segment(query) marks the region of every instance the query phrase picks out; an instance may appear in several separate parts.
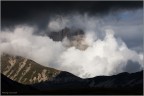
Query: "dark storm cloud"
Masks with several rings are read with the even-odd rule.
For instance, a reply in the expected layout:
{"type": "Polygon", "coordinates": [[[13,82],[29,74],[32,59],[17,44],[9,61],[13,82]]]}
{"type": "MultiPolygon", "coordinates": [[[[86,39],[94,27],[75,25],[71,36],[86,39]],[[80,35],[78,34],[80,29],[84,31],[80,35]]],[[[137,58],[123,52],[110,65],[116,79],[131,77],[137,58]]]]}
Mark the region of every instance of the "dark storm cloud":
{"type": "Polygon", "coordinates": [[[138,51],[142,52],[143,38],[142,36],[143,30],[141,25],[143,25],[142,19],[143,17],[143,10],[138,11],[134,12],[127,12],[121,13],[118,11],[125,10],[135,10],[142,9],[143,5],[143,1],[116,1],[118,2],[112,1],[89,1],[91,2],[86,1],[80,2],[82,1],[67,1],[69,2],[63,1],[56,1],[58,2],[52,1],[41,1],[43,2],[37,1],[22,1],[18,2],[18,1],[5,2],[3,1],[1,5],[2,12],[1,13],[1,20],[2,30],[8,27],[10,28],[16,25],[22,24],[31,25],[36,25],[40,31],[46,31],[50,17],[57,15],[70,15],[74,13],[72,12],[77,12],[81,14],[87,13],[92,16],[94,15],[99,17],[106,16],[107,19],[108,17],[108,21],[104,21],[105,25],[111,25],[118,35],[118,37],[121,37],[128,46],[128,47],[138,51]],[[118,23],[117,21],[113,24],[108,24],[112,21],[114,23],[113,18],[118,17],[118,23]],[[141,24],[138,27],[137,24],[141,24]],[[110,18],[109,15],[107,15],[110,14],[110,18]]]}
{"type": "Polygon", "coordinates": [[[53,1],[45,2],[47,1],[39,2],[41,1],[34,2],[30,1],[26,2],[27,1],[21,2],[16,1],[14,2],[4,2],[3,0],[1,7],[2,5],[2,17],[1,15],[2,23],[2,28],[5,26],[24,23],[34,24],[38,24],[40,28],[46,26],[46,24],[50,15],[53,14],[67,14],[70,12],[76,11],[82,13],[87,12],[91,14],[105,14],[109,12],[109,10],[114,9],[114,10],[121,9],[133,9],[142,7],[142,2],[126,2],[120,1],[116,2],[112,1],[105,2],[107,1],[93,1],[89,2],[85,1],[83,2],[77,1],[73,1],[65,2],[67,1],[51,2],[53,1]]]}

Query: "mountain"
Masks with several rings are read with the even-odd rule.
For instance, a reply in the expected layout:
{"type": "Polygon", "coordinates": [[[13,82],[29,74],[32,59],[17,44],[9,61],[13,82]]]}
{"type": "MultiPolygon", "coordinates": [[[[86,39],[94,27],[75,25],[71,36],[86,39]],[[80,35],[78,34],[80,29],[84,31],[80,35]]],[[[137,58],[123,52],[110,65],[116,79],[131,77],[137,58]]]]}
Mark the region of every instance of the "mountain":
{"type": "Polygon", "coordinates": [[[55,41],[62,41],[64,37],[68,37],[70,39],[74,37],[74,36],[83,35],[84,35],[84,31],[80,29],[74,29],[76,30],[68,28],[67,27],[57,32],[54,31],[50,32],[48,33],[50,34],[46,34],[55,41]]]}
{"type": "Polygon", "coordinates": [[[88,46],[87,42],[85,42],[84,37],[85,39],[84,32],[84,31],[80,29],[75,29],[65,28],[57,32],[49,32],[49,34],[47,34],[48,36],[49,37],[55,41],[63,41],[66,37],[68,42],[69,40],[69,44],[66,44],[65,47],[67,47],[76,46],[74,47],[81,50],[85,50],[88,46]]]}
{"type": "Polygon", "coordinates": [[[86,79],[82,79],[73,75],[73,74],[66,72],[62,72],[58,75],[57,75],[53,81],[47,81],[31,85],[24,85],[12,80],[1,74],[1,80],[2,84],[1,87],[2,91],[1,91],[3,95],[9,94],[15,94],[34,95],[42,94],[47,95],[73,95],[96,95],[142,95],[143,93],[143,71],[139,71],[141,72],[131,73],[133,74],[125,73],[121,73],[117,75],[109,76],[101,76],[93,78],[86,79]]]}
{"type": "Polygon", "coordinates": [[[2,54],[1,59],[1,73],[3,74],[12,80],[16,81],[23,84],[32,84],[46,81],[51,80],[57,75],[61,72],[60,71],[55,69],[42,66],[39,64],[29,59],[24,58],[19,56],[14,56],[6,54],[2,54]]]}
{"type": "Polygon", "coordinates": [[[38,90],[34,88],[29,85],[24,85],[12,80],[5,76],[6,75],[1,74],[1,94],[5,95],[14,94],[12,95],[23,94],[33,94],[34,91],[36,91],[38,90]]]}
{"type": "Polygon", "coordinates": [[[44,93],[55,94],[78,94],[82,95],[87,94],[99,94],[106,95],[104,94],[114,95],[118,94],[125,95],[130,95],[143,94],[143,71],[139,71],[141,72],[131,73],[132,74],[126,73],[126,72],[111,76],[100,76],[92,78],[84,79],[82,79],[78,77],[74,76],[74,75],[67,72],[62,72],[53,79],[53,81],[48,81],[37,84],[36,84],[31,85],[39,90],[43,91],[43,95],[44,93]]]}
{"type": "Polygon", "coordinates": [[[58,70],[42,66],[31,60],[18,56],[11,56],[7,54],[3,54],[1,57],[1,71],[2,69],[1,77],[1,81],[2,85],[1,90],[2,88],[2,94],[23,94],[27,95],[32,94],[34,95],[39,94],[49,94],[60,95],[58,94],[65,95],[69,95],[74,94],[83,95],[87,94],[88,95],[96,95],[94,94],[101,95],[142,95],[143,93],[143,71],[132,73],[131,74],[126,72],[111,76],[99,76],[92,78],[83,79],[76,76],[68,72],[58,70]],[[35,82],[29,82],[34,79],[31,78],[35,78],[36,76],[35,82]],[[44,75],[43,70],[47,70],[46,71],[44,75]],[[27,79],[24,83],[25,78],[27,78],[27,79]],[[47,77],[46,79],[44,78],[47,77]]]}

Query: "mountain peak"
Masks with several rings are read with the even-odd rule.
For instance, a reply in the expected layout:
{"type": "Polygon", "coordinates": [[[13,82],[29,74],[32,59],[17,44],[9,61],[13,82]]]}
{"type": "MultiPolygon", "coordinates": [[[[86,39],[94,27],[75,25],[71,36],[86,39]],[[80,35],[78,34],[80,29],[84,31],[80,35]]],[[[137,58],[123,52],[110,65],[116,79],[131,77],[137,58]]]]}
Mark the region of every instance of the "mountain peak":
{"type": "Polygon", "coordinates": [[[25,84],[32,84],[42,82],[49,80],[51,80],[60,73],[60,71],[52,68],[45,67],[29,59],[24,58],[20,56],[14,56],[6,54],[3,54],[1,57],[1,73],[8,77],[9,78],[20,83],[25,84]]]}

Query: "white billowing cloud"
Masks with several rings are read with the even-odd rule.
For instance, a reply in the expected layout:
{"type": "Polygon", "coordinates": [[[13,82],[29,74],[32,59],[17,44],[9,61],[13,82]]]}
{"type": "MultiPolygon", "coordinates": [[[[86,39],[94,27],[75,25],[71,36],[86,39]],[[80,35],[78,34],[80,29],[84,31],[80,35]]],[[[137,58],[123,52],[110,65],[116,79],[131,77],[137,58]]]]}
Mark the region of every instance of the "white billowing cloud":
{"type": "Polygon", "coordinates": [[[60,51],[61,53],[63,49],[64,51],[64,48],[61,43],[62,42],[54,42],[53,40],[46,36],[39,36],[33,35],[34,29],[32,27],[24,26],[19,26],[15,28],[14,32],[1,32],[0,35],[0,50],[5,53],[21,56],[28,58],[29,58],[44,65],[49,66],[48,64],[50,64],[54,61],[53,60],[55,61],[60,51]]]}
{"type": "Polygon", "coordinates": [[[137,62],[142,66],[143,64],[143,59],[139,56],[141,55],[136,53],[136,52],[129,49],[127,47],[124,42],[121,41],[121,45],[119,45],[116,39],[113,34],[113,31],[111,30],[106,30],[106,34],[107,33],[104,39],[105,40],[98,40],[94,42],[93,41],[93,45],[88,47],[85,51],[79,50],[74,47],[67,49],[67,51],[63,52],[63,53],[58,61],[61,66],[60,65],[60,69],[64,69],[67,71],[71,70],[71,72],[81,77],[85,77],[84,78],[88,77],[92,77],[100,75],[111,75],[117,71],[117,72],[121,72],[125,71],[123,69],[126,65],[128,60],[136,61],[137,62]]]}
{"type": "Polygon", "coordinates": [[[53,19],[48,23],[48,30],[51,31],[57,32],[65,28],[66,24],[68,21],[66,18],[64,20],[62,17],[58,17],[53,19]]]}
{"type": "MultiPolygon", "coordinates": [[[[1,32],[0,35],[0,48],[1,52],[7,53],[9,54],[21,56],[32,59],[33,60],[45,66],[67,71],[72,73],[80,77],[85,78],[92,77],[100,75],[110,75],[124,71],[123,69],[126,65],[128,60],[131,60],[139,63],[142,68],[143,63],[141,62],[143,61],[142,54],[139,54],[132,50],[128,49],[124,42],[122,40],[119,44],[117,40],[114,36],[114,33],[112,29],[109,29],[105,30],[106,34],[105,38],[103,40],[99,39],[96,40],[91,42],[89,47],[85,50],[81,50],[77,49],[73,46],[74,47],[65,47],[63,42],[56,42],[46,36],[39,36],[33,35],[33,33],[34,29],[30,27],[24,26],[19,26],[15,28],[14,32],[1,32]]],[[[91,37],[87,36],[86,40],[91,39],[91,37]]]]}
{"type": "Polygon", "coordinates": [[[74,30],[81,29],[89,31],[93,31],[96,27],[96,23],[100,22],[99,21],[96,17],[92,17],[92,15],[90,19],[87,13],[86,13],[83,15],[77,14],[79,13],[75,13],[73,14],[72,14],[64,16],[60,16],[52,18],[48,24],[48,28],[50,31],[54,31],[57,32],[65,28],[66,27],[70,28],[74,30]]]}
{"type": "MultiPolygon", "coordinates": [[[[109,16],[104,18],[108,18],[107,22],[105,25],[105,20],[102,19],[97,17],[85,15],[81,15],[75,14],[76,15],[71,15],[63,18],[63,20],[59,20],[53,19],[48,23],[48,30],[50,31],[54,31],[59,32],[57,31],[64,29],[62,28],[68,27],[73,30],[80,29],[81,29],[85,32],[84,36],[83,43],[85,43],[89,46],[84,50],[77,49],[75,46],[70,46],[71,41],[66,37],[61,41],[54,41],[47,36],[42,36],[33,34],[37,28],[23,25],[21,26],[16,26],[14,30],[12,32],[8,29],[1,32],[0,33],[0,52],[2,53],[6,53],[14,55],[22,56],[26,58],[32,59],[38,63],[48,67],[52,67],[61,70],[67,71],[72,73],[80,77],[84,78],[88,78],[101,75],[111,75],[126,71],[127,62],[129,61],[136,62],[140,67],[139,69],[135,69],[138,70],[143,69],[143,54],[135,51],[128,48],[125,42],[119,38],[114,37],[117,33],[115,29],[116,24],[113,23],[113,19],[112,21],[109,16]]],[[[118,27],[117,29],[125,31],[124,30],[126,29],[120,29],[121,27],[119,22],[117,26],[118,27]]],[[[125,30],[130,33],[129,28],[125,30]]],[[[129,68],[130,72],[133,72],[130,70],[134,68],[129,68]]],[[[134,26],[138,26],[136,25],[131,25],[134,26]]]]}

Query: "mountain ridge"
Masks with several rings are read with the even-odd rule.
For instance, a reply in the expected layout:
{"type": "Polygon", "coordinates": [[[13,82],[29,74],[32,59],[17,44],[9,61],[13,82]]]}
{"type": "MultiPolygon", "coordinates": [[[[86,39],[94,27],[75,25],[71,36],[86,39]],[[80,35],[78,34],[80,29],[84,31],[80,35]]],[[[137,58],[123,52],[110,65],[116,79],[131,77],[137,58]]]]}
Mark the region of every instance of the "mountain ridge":
{"type": "MultiPolygon", "coordinates": [[[[1,75],[2,83],[2,94],[7,94],[7,91],[9,94],[13,94],[8,92],[17,92],[14,94],[46,94],[59,95],[57,94],[66,95],[77,94],[82,95],[86,94],[90,95],[99,94],[105,95],[103,94],[115,95],[119,94],[124,95],[142,95],[143,93],[143,70],[138,72],[133,73],[129,73],[125,72],[110,76],[98,76],[91,78],[83,79],[74,75],[71,73],[54,69],[49,68],[46,70],[51,71],[51,74],[55,74],[56,71],[58,73],[52,77],[48,73],[48,77],[52,79],[45,79],[45,81],[31,83],[29,82],[27,83],[19,82],[18,79],[14,79],[14,80],[9,77],[11,75],[3,74],[5,72],[9,73],[12,71],[8,70],[10,71],[4,70],[7,68],[12,69],[11,64],[16,65],[17,68],[19,64],[23,64],[23,62],[21,63],[17,62],[18,60],[16,59],[21,59],[19,60],[24,61],[27,59],[19,56],[12,57],[14,56],[4,55],[3,54],[1,58],[2,60],[2,71],[1,75]],[[10,66],[5,66],[7,64],[10,66]]],[[[46,67],[41,67],[39,72],[43,71],[44,70],[42,69],[46,67]]],[[[38,64],[31,61],[31,63],[35,64],[35,66],[40,67],[36,65],[38,64]]],[[[24,62],[27,64],[29,64],[28,62],[24,62]]],[[[45,76],[46,75],[47,77],[47,74],[43,75],[45,76]]],[[[28,79],[31,80],[31,77],[28,79]]],[[[29,59],[27,60],[30,62],[29,59]]],[[[16,70],[19,71],[19,69],[16,70]]],[[[25,70],[20,70],[23,71],[25,70]]]]}
{"type": "MultiPolygon", "coordinates": [[[[31,94],[43,94],[60,95],[58,94],[65,95],[77,94],[80,95],[101,95],[122,95],[142,95],[143,93],[143,71],[138,72],[129,74],[128,74],[130,78],[129,79],[127,83],[122,82],[124,80],[120,79],[117,79],[119,82],[118,83],[116,83],[111,79],[112,76],[102,76],[97,77],[88,79],[78,79],[66,81],[63,81],[63,78],[60,82],[58,79],[58,82],[52,81],[48,81],[42,82],[38,84],[28,85],[24,85],[10,79],[2,74],[1,73],[2,85],[2,93],[0,94],[26,94],[24,95],[31,94]],[[102,86],[105,85],[109,85],[105,77],[107,78],[108,77],[108,80],[112,81],[116,85],[116,86],[111,85],[109,86],[102,86]],[[119,84],[121,81],[123,86],[119,86],[116,84],[119,84]],[[17,92],[15,93],[8,93],[10,92],[17,92]],[[131,86],[129,85],[134,84],[131,86]],[[128,87],[127,85],[128,83],[128,87]],[[134,79],[136,80],[133,80],[134,79]],[[105,81],[102,81],[103,80],[105,81]],[[97,82],[98,81],[100,82],[97,82]]],[[[126,76],[124,72],[123,76],[120,77],[124,78],[126,76]]],[[[115,77],[121,75],[121,73],[119,74],[114,76],[115,77]]],[[[62,73],[64,75],[65,73],[66,72],[62,73]]],[[[70,75],[72,75],[71,73],[70,75]]]]}
{"type": "Polygon", "coordinates": [[[60,70],[57,70],[53,68],[45,67],[37,63],[32,60],[25,58],[24,58],[20,56],[14,56],[6,54],[2,54],[1,59],[1,73],[8,77],[9,78],[20,83],[25,84],[32,84],[42,82],[48,80],[52,80],[56,75],[60,73],[60,70]]]}

